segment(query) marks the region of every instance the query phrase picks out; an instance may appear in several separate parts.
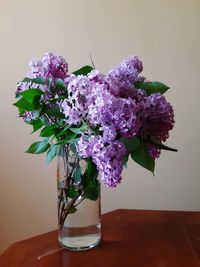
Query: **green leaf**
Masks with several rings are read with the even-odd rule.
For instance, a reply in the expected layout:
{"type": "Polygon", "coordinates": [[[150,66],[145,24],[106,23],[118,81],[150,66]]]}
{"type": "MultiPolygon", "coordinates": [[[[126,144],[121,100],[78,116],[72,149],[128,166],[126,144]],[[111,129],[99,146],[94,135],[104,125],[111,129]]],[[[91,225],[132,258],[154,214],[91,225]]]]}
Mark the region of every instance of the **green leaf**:
{"type": "Polygon", "coordinates": [[[123,137],[119,139],[125,146],[128,151],[130,152],[136,149],[140,146],[140,141],[139,137],[127,138],[123,137]]]}
{"type": "Polygon", "coordinates": [[[45,152],[46,151],[47,151],[50,146],[50,145],[47,140],[42,140],[44,141],[39,141],[34,143],[27,149],[26,153],[36,154],[40,154],[45,152]]]}
{"type": "Polygon", "coordinates": [[[84,192],[83,197],[87,198],[88,199],[95,201],[97,200],[100,194],[100,184],[98,180],[99,179],[93,179],[89,181],[84,188],[84,192]]]}
{"type": "Polygon", "coordinates": [[[124,156],[123,161],[123,166],[127,168],[128,166],[127,165],[129,157],[129,154],[128,154],[124,156]]]}
{"type": "Polygon", "coordinates": [[[66,89],[65,86],[64,81],[61,79],[57,79],[55,83],[55,86],[58,90],[62,90],[66,89]]]}
{"type": "Polygon", "coordinates": [[[142,89],[146,91],[147,95],[151,95],[153,93],[159,93],[164,94],[169,88],[169,87],[162,83],[156,81],[154,82],[137,82],[134,84],[135,88],[140,89],[142,89]]]}
{"type": "Polygon", "coordinates": [[[77,191],[75,190],[74,186],[70,186],[66,189],[65,193],[67,198],[73,198],[79,195],[77,191]]]}
{"type": "Polygon", "coordinates": [[[33,111],[38,109],[40,105],[39,106],[39,102],[29,103],[26,99],[22,98],[15,103],[13,104],[21,110],[28,111],[33,111]]]}
{"type": "Polygon", "coordinates": [[[49,122],[46,116],[41,116],[41,114],[39,114],[41,120],[44,126],[49,126],[49,122]]]}
{"type": "Polygon", "coordinates": [[[29,124],[33,126],[33,130],[32,133],[33,133],[41,128],[43,125],[42,121],[39,119],[35,119],[37,120],[32,120],[29,124]]]}
{"type": "Polygon", "coordinates": [[[55,134],[56,125],[49,125],[51,126],[47,126],[43,128],[40,134],[41,137],[49,137],[55,134]]]}
{"type": "Polygon", "coordinates": [[[58,145],[52,145],[47,152],[46,161],[48,165],[58,154],[60,149],[60,146],[58,145]]]}
{"type": "Polygon", "coordinates": [[[26,90],[21,93],[20,93],[22,97],[28,101],[30,103],[32,103],[36,100],[34,99],[38,99],[39,100],[42,94],[43,96],[44,92],[42,92],[42,91],[38,89],[30,88],[31,89],[26,90]]]}
{"type": "Polygon", "coordinates": [[[89,129],[88,123],[87,125],[85,122],[83,122],[80,128],[82,132],[84,132],[89,129]]]}
{"type": "Polygon", "coordinates": [[[19,116],[23,116],[23,115],[25,112],[25,110],[18,108],[19,116]]]}
{"type": "Polygon", "coordinates": [[[77,210],[77,208],[73,206],[69,208],[69,214],[72,214],[76,212],[77,210]]]}
{"type": "Polygon", "coordinates": [[[87,162],[86,172],[87,170],[87,177],[90,179],[96,179],[98,176],[98,171],[96,165],[92,160],[92,158],[88,158],[84,160],[87,162]]]}
{"type": "Polygon", "coordinates": [[[70,132],[71,131],[74,133],[78,134],[82,134],[82,132],[80,128],[70,128],[70,132]]]}
{"type": "Polygon", "coordinates": [[[71,141],[75,139],[76,139],[77,135],[77,134],[69,131],[68,133],[67,131],[66,137],[66,141],[71,141]]]}
{"type": "Polygon", "coordinates": [[[97,165],[93,163],[92,158],[88,158],[84,160],[87,162],[86,172],[83,176],[84,194],[83,196],[91,200],[97,200],[100,194],[100,184],[98,180],[98,171],[96,166],[97,165]]]}
{"type": "Polygon", "coordinates": [[[35,78],[31,78],[25,77],[27,78],[23,78],[25,79],[21,82],[31,82],[37,84],[42,84],[42,85],[46,83],[46,80],[45,79],[41,77],[35,78]]]}
{"type": "Polygon", "coordinates": [[[87,124],[83,122],[81,126],[79,127],[71,127],[70,130],[71,131],[74,133],[79,134],[83,134],[87,129],[88,131],[88,127],[89,128],[87,124]]]}
{"type": "Polygon", "coordinates": [[[131,152],[131,156],[134,161],[140,165],[153,173],[154,173],[155,166],[155,162],[153,158],[150,156],[148,151],[145,145],[146,144],[141,144],[137,149],[131,152]]]}
{"type": "Polygon", "coordinates": [[[65,135],[64,133],[62,136],[60,132],[57,136],[56,134],[56,137],[64,136],[64,139],[58,142],[57,144],[68,144],[66,143],[70,144],[74,144],[78,142],[79,140],[80,139],[75,137],[77,137],[77,134],[72,132],[68,130],[66,130],[65,135]]]}
{"type": "Polygon", "coordinates": [[[71,151],[75,154],[76,153],[77,153],[76,147],[75,143],[71,143],[70,146],[71,151]]]}
{"type": "Polygon", "coordinates": [[[73,72],[73,74],[77,75],[75,76],[80,75],[86,75],[92,71],[93,69],[91,66],[87,65],[73,72]]]}
{"type": "Polygon", "coordinates": [[[79,165],[78,167],[76,167],[74,174],[74,179],[76,183],[80,182],[81,180],[81,169],[79,165]]]}
{"type": "Polygon", "coordinates": [[[48,115],[63,119],[65,118],[65,115],[64,114],[60,112],[60,108],[58,106],[52,107],[54,108],[50,108],[47,106],[43,106],[43,110],[42,111],[43,113],[47,113],[48,115]]]}
{"type": "Polygon", "coordinates": [[[66,143],[71,144],[76,144],[79,140],[79,138],[73,138],[75,139],[70,139],[66,141],[66,143]]]}
{"type": "Polygon", "coordinates": [[[170,151],[177,152],[178,150],[165,145],[160,142],[155,138],[152,136],[150,136],[148,140],[150,144],[151,143],[152,144],[157,148],[170,151]]]}
{"type": "Polygon", "coordinates": [[[67,136],[69,132],[70,134],[69,127],[70,129],[70,125],[66,125],[68,126],[65,126],[63,130],[60,131],[57,135],[57,137],[62,137],[60,136],[66,135],[67,136]]]}

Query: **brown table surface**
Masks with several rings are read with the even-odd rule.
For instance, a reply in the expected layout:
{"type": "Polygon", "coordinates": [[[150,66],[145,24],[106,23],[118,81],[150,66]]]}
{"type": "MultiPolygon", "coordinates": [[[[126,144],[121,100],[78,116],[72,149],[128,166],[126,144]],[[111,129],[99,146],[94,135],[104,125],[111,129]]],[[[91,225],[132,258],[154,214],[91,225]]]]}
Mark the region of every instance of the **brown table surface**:
{"type": "Polygon", "coordinates": [[[200,212],[161,211],[120,210],[118,210],[102,215],[102,228],[103,239],[101,245],[97,248],[88,251],[80,252],[75,252],[69,251],[58,246],[57,241],[57,232],[54,231],[44,234],[22,241],[12,244],[0,257],[0,267],[68,267],[130,267],[175,267],[200,267],[200,212]]]}

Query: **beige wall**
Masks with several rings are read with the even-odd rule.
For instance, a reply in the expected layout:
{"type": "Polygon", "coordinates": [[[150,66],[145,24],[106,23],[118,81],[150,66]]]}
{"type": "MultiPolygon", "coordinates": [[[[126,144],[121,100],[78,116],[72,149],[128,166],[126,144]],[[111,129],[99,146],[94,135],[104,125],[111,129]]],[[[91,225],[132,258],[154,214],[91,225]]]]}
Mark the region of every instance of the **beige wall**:
{"type": "Polygon", "coordinates": [[[0,251],[14,241],[26,238],[56,228],[56,192],[55,173],[56,163],[46,167],[42,156],[35,156],[24,154],[26,147],[35,140],[30,134],[31,129],[16,118],[17,112],[13,106],[15,86],[16,82],[24,76],[28,60],[34,57],[41,57],[44,52],[49,51],[64,55],[69,62],[72,70],[90,62],[89,55],[91,53],[96,66],[100,70],[105,72],[125,57],[135,53],[143,59],[145,76],[152,80],[160,80],[171,86],[171,90],[167,94],[168,99],[174,105],[176,117],[176,126],[167,144],[179,148],[179,153],[163,152],[162,157],[157,161],[156,176],[152,177],[150,173],[130,162],[128,170],[124,171],[122,184],[116,189],[110,190],[103,187],[102,200],[102,208],[103,212],[119,208],[153,209],[190,210],[200,210],[200,169],[199,150],[200,122],[199,115],[200,81],[200,0],[183,1],[179,0],[76,0],[33,0],[0,0],[0,131],[0,251]]]}

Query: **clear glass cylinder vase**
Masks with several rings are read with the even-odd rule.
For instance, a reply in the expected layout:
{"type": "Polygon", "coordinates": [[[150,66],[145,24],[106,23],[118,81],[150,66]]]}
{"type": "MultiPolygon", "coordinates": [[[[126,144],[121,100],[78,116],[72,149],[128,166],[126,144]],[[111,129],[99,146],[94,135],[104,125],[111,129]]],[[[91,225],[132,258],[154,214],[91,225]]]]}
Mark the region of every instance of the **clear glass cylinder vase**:
{"type": "Polygon", "coordinates": [[[57,171],[58,204],[58,240],[60,245],[65,248],[72,250],[80,251],[90,249],[98,245],[101,239],[101,223],[100,190],[100,186],[97,175],[98,173],[91,169],[92,164],[93,164],[91,160],[87,161],[80,158],[75,149],[73,149],[72,145],[62,145],[58,158],[57,171]]]}

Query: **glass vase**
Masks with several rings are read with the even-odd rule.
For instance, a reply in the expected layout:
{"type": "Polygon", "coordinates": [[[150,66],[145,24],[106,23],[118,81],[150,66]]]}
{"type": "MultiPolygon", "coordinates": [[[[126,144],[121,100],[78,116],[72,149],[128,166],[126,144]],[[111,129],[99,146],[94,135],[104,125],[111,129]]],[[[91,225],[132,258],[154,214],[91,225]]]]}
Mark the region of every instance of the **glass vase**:
{"type": "Polygon", "coordinates": [[[101,221],[100,217],[101,213],[100,204],[100,185],[98,179],[98,172],[91,168],[93,163],[90,159],[87,161],[80,158],[75,149],[75,146],[71,145],[62,145],[58,158],[57,171],[58,204],[58,240],[60,245],[65,248],[72,250],[80,251],[90,249],[98,245],[101,239],[101,221]]]}

